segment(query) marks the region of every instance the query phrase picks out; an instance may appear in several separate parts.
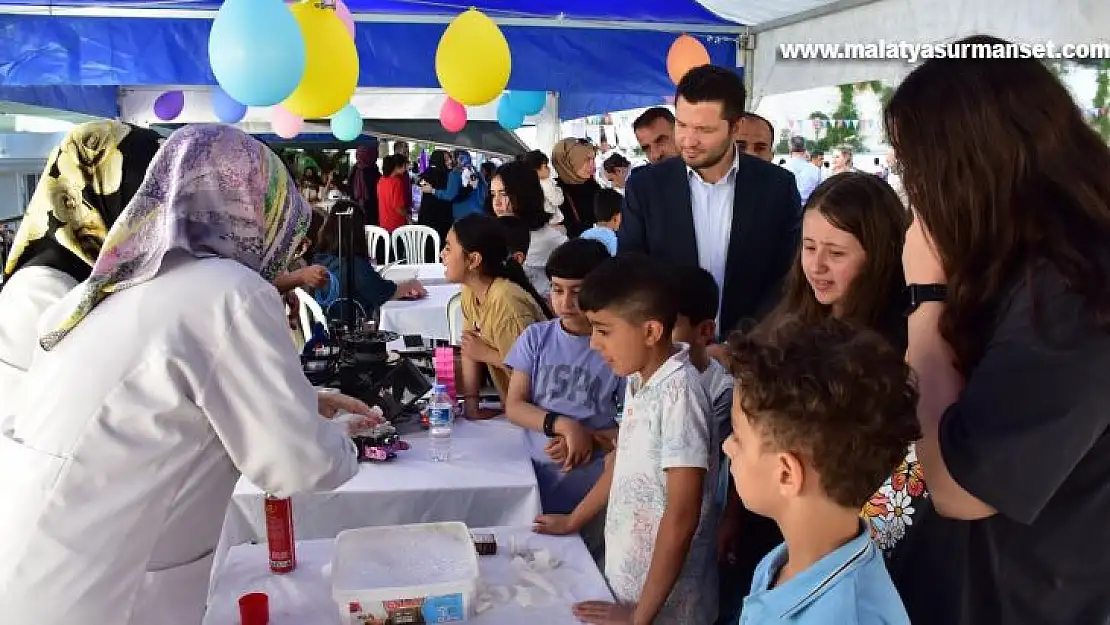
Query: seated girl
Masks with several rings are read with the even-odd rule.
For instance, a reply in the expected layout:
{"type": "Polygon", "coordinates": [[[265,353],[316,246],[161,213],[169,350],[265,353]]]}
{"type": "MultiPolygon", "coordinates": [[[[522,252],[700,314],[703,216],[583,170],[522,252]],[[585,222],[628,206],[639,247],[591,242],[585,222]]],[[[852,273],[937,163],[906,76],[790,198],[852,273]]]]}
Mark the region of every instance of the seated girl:
{"type": "Polygon", "coordinates": [[[538,294],[508,250],[505,228],[497,219],[484,215],[471,215],[457,221],[449,233],[441,255],[447,281],[462,285],[461,300],[464,324],[461,385],[467,418],[488,418],[496,414],[478,410],[481,385],[486,373],[490,375],[504,404],[510,371],[505,364],[505,359],[516,340],[531,323],[553,318],[547,302],[538,294]]]}

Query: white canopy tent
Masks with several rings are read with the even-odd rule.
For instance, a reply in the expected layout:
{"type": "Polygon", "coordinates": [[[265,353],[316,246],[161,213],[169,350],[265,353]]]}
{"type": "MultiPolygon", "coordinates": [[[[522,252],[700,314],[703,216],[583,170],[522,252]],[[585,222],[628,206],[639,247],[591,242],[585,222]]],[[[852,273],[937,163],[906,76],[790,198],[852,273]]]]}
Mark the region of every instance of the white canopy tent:
{"type": "MultiPolygon", "coordinates": [[[[752,111],[763,96],[834,85],[876,80],[897,84],[914,67],[905,61],[836,59],[789,60],[779,57],[780,44],[813,43],[943,43],[974,34],[987,34],[1022,43],[1089,44],[1110,42],[1107,35],[1110,24],[1110,3],[1105,0],[1077,0],[1055,3],[1032,0],[844,0],[830,2],[763,0],[744,4],[744,10],[756,14],[761,4],[779,7],[810,5],[807,10],[755,24],[746,29],[741,57],[745,66],[752,111]]],[[[726,5],[740,5],[734,0],[706,0],[702,3],[725,17],[734,17],[726,5]]]]}

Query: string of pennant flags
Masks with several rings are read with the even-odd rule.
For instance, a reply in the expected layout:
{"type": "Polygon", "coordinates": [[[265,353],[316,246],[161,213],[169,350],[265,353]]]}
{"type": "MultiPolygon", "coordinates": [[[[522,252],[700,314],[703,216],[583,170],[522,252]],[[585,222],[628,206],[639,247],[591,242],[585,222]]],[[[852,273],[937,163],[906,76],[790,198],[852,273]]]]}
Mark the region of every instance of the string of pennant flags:
{"type": "Polygon", "coordinates": [[[785,127],[791,130],[815,129],[840,128],[844,128],[864,130],[877,130],[881,128],[882,121],[874,119],[791,119],[784,122],[780,122],[779,127],[785,127]]]}
{"type": "Polygon", "coordinates": [[[1106,106],[1101,107],[1090,107],[1085,109],[1087,116],[1091,119],[1095,119],[1110,116],[1110,107],[1106,106]]]}

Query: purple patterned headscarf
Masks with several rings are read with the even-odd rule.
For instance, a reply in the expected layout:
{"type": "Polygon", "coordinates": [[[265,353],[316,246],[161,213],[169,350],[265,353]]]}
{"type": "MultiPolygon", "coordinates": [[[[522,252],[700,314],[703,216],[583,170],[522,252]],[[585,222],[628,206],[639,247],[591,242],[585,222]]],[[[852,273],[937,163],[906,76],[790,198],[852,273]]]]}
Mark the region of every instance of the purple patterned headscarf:
{"type": "Polygon", "coordinates": [[[183,250],[199,258],[218,257],[234,260],[258,272],[267,282],[275,278],[288,264],[309,227],[311,209],[296,189],[281,159],[267,147],[241,131],[229,126],[209,124],[183,127],[171,135],[155,156],[139,189],[110,230],[89,278],[77,288],[84,292],[79,302],[59,327],[40,338],[41,347],[49,351],[109,295],[156,277],[166,255],[173,250],[183,250]]]}

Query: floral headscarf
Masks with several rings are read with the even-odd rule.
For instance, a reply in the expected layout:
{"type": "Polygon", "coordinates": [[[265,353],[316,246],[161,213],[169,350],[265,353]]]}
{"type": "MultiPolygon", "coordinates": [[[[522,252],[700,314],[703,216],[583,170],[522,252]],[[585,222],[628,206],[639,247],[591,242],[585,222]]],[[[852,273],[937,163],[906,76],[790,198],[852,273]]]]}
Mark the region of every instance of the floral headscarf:
{"type": "Polygon", "coordinates": [[[155,278],[167,253],[181,249],[199,258],[216,257],[232,259],[256,271],[269,282],[289,264],[309,227],[311,209],[297,190],[283,163],[273,151],[234,127],[213,124],[188,126],[174,132],[157,154],[141,187],[111,229],[89,278],[77,288],[83,293],[78,303],[58,328],[41,337],[40,343],[46,351],[54,347],[100,303],[111,294],[155,278]]]}
{"type": "Polygon", "coordinates": [[[4,269],[6,276],[25,266],[46,266],[65,272],[79,282],[86,279],[110,228],[137,190],[163,139],[159,133],[115,121],[99,121],[80,125],[72,129],[51,153],[24,215],[4,269]]]}

